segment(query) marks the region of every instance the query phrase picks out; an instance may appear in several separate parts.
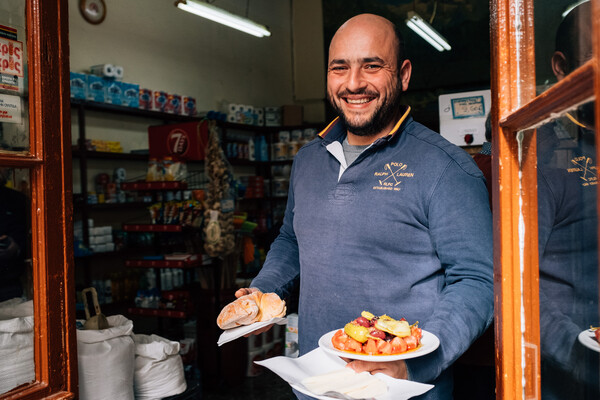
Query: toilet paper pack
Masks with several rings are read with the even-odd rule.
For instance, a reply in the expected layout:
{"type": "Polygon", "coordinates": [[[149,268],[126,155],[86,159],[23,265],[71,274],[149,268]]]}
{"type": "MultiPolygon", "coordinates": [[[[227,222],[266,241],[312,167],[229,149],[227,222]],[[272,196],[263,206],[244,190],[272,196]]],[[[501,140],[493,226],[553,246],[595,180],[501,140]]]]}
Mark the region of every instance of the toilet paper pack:
{"type": "Polygon", "coordinates": [[[106,82],[104,78],[94,75],[87,75],[87,99],[92,101],[101,102],[105,102],[106,92],[106,82]]]}

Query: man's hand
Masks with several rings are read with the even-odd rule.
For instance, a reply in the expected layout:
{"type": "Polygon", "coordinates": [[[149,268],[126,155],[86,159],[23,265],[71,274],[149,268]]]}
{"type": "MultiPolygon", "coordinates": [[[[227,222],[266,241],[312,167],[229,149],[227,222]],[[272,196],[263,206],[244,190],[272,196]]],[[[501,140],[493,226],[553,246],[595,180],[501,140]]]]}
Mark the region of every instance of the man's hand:
{"type": "Polygon", "coordinates": [[[250,294],[260,290],[257,288],[240,288],[234,294],[236,298],[242,297],[242,296],[250,294]]]}
{"type": "MultiPolygon", "coordinates": [[[[236,298],[238,298],[260,290],[257,288],[240,288],[234,294],[236,298]]],[[[251,335],[258,335],[262,333],[267,331],[272,328],[273,324],[271,324],[245,335],[244,336],[244,337],[248,337],[251,335]]]]}
{"type": "Polygon", "coordinates": [[[382,373],[397,379],[408,379],[408,372],[405,361],[402,360],[386,362],[374,362],[358,360],[350,360],[346,366],[359,373],[365,371],[367,371],[372,374],[378,373],[382,373]]]}

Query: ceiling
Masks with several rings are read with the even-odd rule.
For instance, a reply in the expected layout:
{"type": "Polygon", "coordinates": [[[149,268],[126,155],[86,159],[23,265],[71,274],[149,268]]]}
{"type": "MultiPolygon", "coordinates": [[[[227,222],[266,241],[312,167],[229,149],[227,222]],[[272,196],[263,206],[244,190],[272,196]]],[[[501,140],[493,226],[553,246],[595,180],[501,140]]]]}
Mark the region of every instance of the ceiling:
{"type": "MultiPolygon", "coordinates": [[[[352,16],[362,13],[373,13],[386,17],[397,25],[405,39],[407,53],[413,65],[413,71],[410,85],[406,97],[406,102],[412,106],[414,118],[435,130],[439,129],[437,101],[440,94],[490,88],[490,21],[489,0],[323,0],[324,38],[326,51],[333,35],[339,26],[352,16]],[[439,52],[405,26],[407,11],[414,11],[427,21],[448,40],[452,47],[451,51],[439,52]]],[[[575,0],[534,0],[536,44],[536,72],[538,85],[552,81],[553,77],[548,60],[553,50],[554,40],[554,32],[561,18],[560,14],[564,8],[575,0]]]]}

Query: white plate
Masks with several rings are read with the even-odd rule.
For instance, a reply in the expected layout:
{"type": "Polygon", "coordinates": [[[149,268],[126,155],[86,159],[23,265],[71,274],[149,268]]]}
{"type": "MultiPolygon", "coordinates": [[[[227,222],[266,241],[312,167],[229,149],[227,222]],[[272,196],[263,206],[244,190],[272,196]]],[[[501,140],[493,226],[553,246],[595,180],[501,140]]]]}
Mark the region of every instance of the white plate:
{"type": "Polygon", "coordinates": [[[347,358],[367,361],[382,362],[399,360],[419,357],[433,352],[440,344],[439,339],[433,334],[422,329],[421,345],[418,349],[404,353],[392,355],[374,355],[358,354],[351,352],[347,352],[339,350],[333,347],[331,340],[333,336],[339,329],[337,329],[323,335],[319,340],[318,344],[324,351],[337,356],[347,358]]]}
{"type": "Polygon", "coordinates": [[[592,330],[588,329],[583,331],[578,335],[578,339],[580,343],[584,345],[586,347],[597,352],[600,352],[600,344],[596,341],[594,332],[592,330]]]}
{"type": "Polygon", "coordinates": [[[225,330],[220,336],[217,343],[219,347],[224,344],[234,340],[248,334],[261,328],[273,324],[284,325],[287,323],[287,319],[283,317],[278,317],[265,321],[261,322],[257,322],[250,325],[245,325],[225,330]]]}

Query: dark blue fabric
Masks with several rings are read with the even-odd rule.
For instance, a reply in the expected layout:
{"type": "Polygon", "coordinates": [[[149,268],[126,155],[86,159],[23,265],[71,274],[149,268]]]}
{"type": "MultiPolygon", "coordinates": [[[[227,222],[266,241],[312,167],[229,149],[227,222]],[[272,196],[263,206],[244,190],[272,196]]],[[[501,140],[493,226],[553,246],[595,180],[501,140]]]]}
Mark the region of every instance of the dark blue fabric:
{"type": "Polygon", "coordinates": [[[299,324],[299,342],[301,355],[317,347],[319,338],[325,333],[340,328],[366,310],[378,315],[385,314],[412,322],[419,321],[422,328],[435,334],[441,341],[440,348],[430,355],[407,361],[411,379],[421,382],[433,382],[437,385],[422,399],[452,399],[452,385],[449,367],[490,324],[493,314],[492,248],[492,224],[487,192],[482,174],[468,154],[432,131],[408,117],[396,135],[378,140],[349,166],[338,181],[340,163],[325,147],[333,141],[342,141],[345,136],[345,127],[338,121],[324,139],[318,138],[303,147],[296,155],[292,170],[287,208],[280,234],[272,245],[264,266],[251,286],[285,295],[282,289],[300,275],[299,324]]]}
{"type": "Polygon", "coordinates": [[[537,132],[538,154],[538,214],[540,269],[540,320],[542,379],[542,394],[544,399],[600,399],[598,367],[598,354],[582,346],[577,339],[579,333],[592,325],[599,326],[598,312],[597,191],[596,152],[593,131],[580,128],[564,119],[541,127],[537,132]]]}

